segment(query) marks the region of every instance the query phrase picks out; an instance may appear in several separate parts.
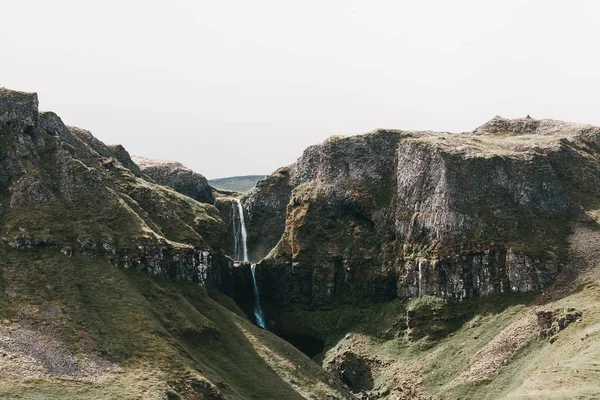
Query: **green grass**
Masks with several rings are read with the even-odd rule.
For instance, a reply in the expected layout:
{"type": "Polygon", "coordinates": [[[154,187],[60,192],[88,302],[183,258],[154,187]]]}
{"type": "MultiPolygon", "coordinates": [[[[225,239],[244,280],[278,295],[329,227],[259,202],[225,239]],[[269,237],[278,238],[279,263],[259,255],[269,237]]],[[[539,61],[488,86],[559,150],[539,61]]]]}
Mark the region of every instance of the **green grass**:
{"type": "Polygon", "coordinates": [[[317,358],[328,362],[348,349],[345,334],[349,332],[362,335],[358,346],[349,349],[371,359],[383,358],[399,367],[386,366],[374,373],[375,385],[385,385],[407,372],[403,379],[417,379],[410,373],[416,369],[423,378],[423,387],[426,393],[437,399],[455,400],[464,399],[549,399],[596,398],[600,393],[599,379],[600,375],[600,343],[596,340],[600,330],[600,284],[591,283],[555,302],[542,305],[542,309],[561,309],[571,307],[583,312],[583,319],[559,333],[554,343],[538,339],[535,328],[525,340],[500,366],[492,378],[455,385],[451,384],[471,361],[486,357],[476,354],[508,326],[524,315],[533,304],[541,304],[536,293],[497,295],[474,300],[456,301],[429,296],[404,302],[399,300],[377,305],[336,306],[335,310],[319,310],[311,312],[289,312],[282,317],[284,322],[291,321],[304,329],[304,333],[324,338],[330,353],[317,358]],[[433,322],[444,329],[444,334],[436,338],[431,336],[411,341],[406,340],[405,314],[409,310],[422,316],[420,329],[427,330],[433,322]],[[443,310],[444,318],[436,318],[431,310],[443,310]]]}
{"type": "Polygon", "coordinates": [[[243,193],[247,192],[253,188],[259,180],[265,178],[265,175],[249,175],[245,176],[238,176],[215,179],[212,179],[208,181],[211,186],[217,189],[230,191],[243,193]]]}
{"type": "MultiPolygon", "coordinates": [[[[293,333],[312,336],[325,341],[325,351],[333,346],[348,332],[362,333],[377,340],[386,341],[398,339],[404,343],[407,332],[407,311],[419,318],[419,340],[407,345],[415,345],[420,348],[428,348],[434,345],[444,337],[460,329],[470,320],[478,316],[489,316],[501,313],[508,309],[521,306],[531,301],[536,295],[531,293],[514,293],[512,294],[500,294],[482,298],[461,301],[431,296],[426,296],[409,300],[394,300],[390,302],[380,303],[357,302],[353,304],[335,304],[328,308],[311,311],[303,310],[284,311],[277,314],[278,332],[282,334],[293,333]]],[[[273,309],[266,309],[267,314],[278,312],[273,309]]]]}
{"type": "MultiPolygon", "coordinates": [[[[0,289],[9,285],[19,296],[8,297],[5,293],[0,300],[0,310],[3,316],[27,321],[36,330],[58,336],[76,353],[96,354],[126,368],[143,365],[151,365],[166,372],[172,385],[184,391],[189,382],[184,370],[191,368],[216,383],[222,381],[228,398],[237,399],[301,399],[299,395],[273,371],[253,349],[238,324],[257,335],[275,351],[286,355],[294,363],[312,363],[288,344],[248,322],[231,300],[211,289],[211,297],[204,288],[196,285],[151,279],[139,271],[117,268],[102,260],[76,256],[69,258],[57,255],[55,250],[32,252],[7,252],[2,257],[0,289]],[[59,317],[47,317],[43,311],[47,309],[60,309],[59,317]]],[[[33,382],[15,391],[0,389],[0,397],[24,395],[40,388],[65,395],[71,390],[68,385],[61,389],[46,381],[37,383],[33,382]]],[[[108,388],[81,384],[75,386],[78,390],[84,388],[101,393],[108,388]]],[[[314,364],[306,370],[319,379],[318,367],[314,364]]],[[[124,398],[131,394],[123,387],[124,398]]]]}
{"type": "MultiPolygon", "coordinates": [[[[142,237],[163,236],[169,241],[189,244],[199,248],[217,247],[226,231],[217,209],[213,205],[199,203],[172,190],[134,176],[129,170],[115,164],[102,165],[92,153],[75,157],[59,147],[57,138],[49,135],[40,130],[35,132],[38,145],[32,153],[25,156],[17,155],[25,151],[17,138],[21,133],[11,128],[3,128],[0,132],[0,160],[6,159],[4,165],[12,165],[12,169],[3,173],[14,183],[10,195],[12,201],[19,200],[17,206],[1,208],[3,227],[3,237],[12,238],[18,237],[30,239],[33,243],[51,244],[58,247],[67,246],[77,249],[79,241],[95,242],[99,247],[105,238],[111,238],[119,249],[131,248],[133,239],[142,237]],[[40,193],[49,193],[49,200],[40,200],[40,193]]],[[[0,182],[0,189],[6,189],[9,182],[0,182]]],[[[7,190],[2,190],[3,195],[8,195],[7,190]]],[[[4,205],[9,200],[2,198],[4,205]]]]}
{"type": "Polygon", "coordinates": [[[94,384],[74,381],[58,386],[54,381],[0,382],[0,398],[161,398],[168,385],[189,400],[208,397],[210,389],[202,380],[207,379],[219,386],[228,399],[301,399],[300,395],[273,368],[249,340],[258,340],[292,365],[305,365],[309,376],[316,381],[325,381],[326,377],[315,364],[282,340],[256,327],[245,318],[229,298],[196,285],[152,279],[138,270],[116,268],[108,257],[97,256],[90,258],[83,255],[79,243],[95,244],[99,250],[105,240],[112,240],[121,253],[136,247],[136,239],[163,236],[171,246],[192,245],[197,248],[217,248],[226,230],[217,209],[211,205],[199,203],[171,190],[136,177],[128,170],[116,164],[102,165],[93,155],[76,158],[59,148],[56,138],[36,131],[45,145],[26,156],[18,158],[14,150],[19,132],[0,131],[0,159],[10,158],[1,166],[12,165],[9,177],[18,184],[10,194],[5,190],[0,191],[0,214],[3,237],[28,239],[33,245],[31,249],[19,251],[0,245],[0,318],[14,321],[14,328],[29,329],[66,345],[75,356],[96,355],[121,367],[123,371],[106,383],[94,384]],[[51,199],[40,201],[38,195],[29,189],[36,186],[51,193],[51,199]],[[148,384],[155,392],[145,392],[140,382],[145,374],[152,375],[148,384]],[[59,249],[74,248],[72,257],[60,256],[59,249]],[[22,201],[19,206],[7,207],[9,196],[22,201]]]}
{"type": "Polygon", "coordinates": [[[444,384],[454,377],[472,356],[499,331],[510,323],[523,307],[509,308],[502,312],[478,318],[474,328],[463,329],[439,344],[444,347],[444,353],[429,364],[425,371],[430,392],[437,393],[440,399],[462,399],[466,398],[489,399],[511,398],[528,399],[550,399],[595,398],[600,392],[598,385],[600,374],[597,368],[600,355],[600,348],[592,338],[586,339],[586,332],[595,331],[600,328],[599,297],[600,289],[596,283],[584,289],[573,293],[555,303],[549,304],[548,308],[576,307],[584,313],[583,322],[573,324],[558,334],[557,341],[551,344],[548,340],[538,340],[535,336],[512,354],[493,379],[468,383],[448,391],[444,389],[444,384]]]}

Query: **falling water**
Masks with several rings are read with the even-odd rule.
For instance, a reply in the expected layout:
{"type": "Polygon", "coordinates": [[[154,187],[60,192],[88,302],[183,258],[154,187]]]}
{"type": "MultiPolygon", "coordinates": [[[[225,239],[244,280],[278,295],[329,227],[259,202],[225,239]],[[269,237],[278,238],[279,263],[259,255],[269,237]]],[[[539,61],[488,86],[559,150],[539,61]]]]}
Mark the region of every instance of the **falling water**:
{"type": "Polygon", "coordinates": [[[266,330],[264,314],[260,303],[259,290],[257,285],[256,276],[256,264],[252,264],[251,267],[254,289],[255,304],[254,313],[256,320],[257,325],[266,330]]]}
{"type": "MultiPolygon", "coordinates": [[[[234,235],[234,255],[237,261],[249,262],[247,246],[247,235],[243,210],[241,203],[238,199],[234,199],[232,206],[233,233],[234,235]]],[[[256,264],[251,264],[251,269],[253,282],[255,303],[254,312],[257,325],[266,330],[264,314],[260,302],[259,291],[256,279],[256,264]]]]}
{"type": "Polygon", "coordinates": [[[248,262],[247,239],[247,234],[245,224],[243,209],[241,203],[238,199],[234,199],[232,206],[233,210],[232,222],[233,220],[234,246],[235,258],[239,261],[243,261],[248,262]],[[236,212],[238,216],[236,221],[236,212]],[[239,221],[239,224],[235,223],[239,221]]]}

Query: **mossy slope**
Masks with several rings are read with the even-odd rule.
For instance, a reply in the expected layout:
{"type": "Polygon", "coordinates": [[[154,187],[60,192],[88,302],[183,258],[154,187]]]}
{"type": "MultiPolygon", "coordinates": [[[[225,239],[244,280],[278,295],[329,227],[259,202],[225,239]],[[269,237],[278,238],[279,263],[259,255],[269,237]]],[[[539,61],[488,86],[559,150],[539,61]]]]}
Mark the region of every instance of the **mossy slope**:
{"type": "MultiPolygon", "coordinates": [[[[243,399],[299,399],[303,397],[267,363],[263,356],[249,342],[248,334],[292,365],[300,367],[289,374],[299,374],[295,381],[309,380],[327,389],[312,391],[312,398],[334,394],[343,398],[350,396],[340,388],[331,388],[326,375],[319,367],[284,341],[254,326],[222,295],[213,292],[214,301],[206,289],[197,285],[151,279],[140,271],[117,268],[103,260],[74,255],[70,258],[57,257],[52,250],[38,251],[34,254],[12,251],[2,254],[2,285],[4,290],[0,302],[0,312],[8,328],[14,332],[32,330],[67,347],[77,360],[95,357],[110,365],[100,381],[86,381],[65,372],[58,381],[49,372],[45,379],[1,379],[0,398],[98,398],[102,399],[161,398],[169,391],[188,399],[212,398],[243,399]],[[143,387],[144,381],[150,381],[146,392],[143,387]]],[[[17,364],[24,356],[15,351],[17,364]]],[[[83,365],[84,361],[72,361],[83,365]]]]}

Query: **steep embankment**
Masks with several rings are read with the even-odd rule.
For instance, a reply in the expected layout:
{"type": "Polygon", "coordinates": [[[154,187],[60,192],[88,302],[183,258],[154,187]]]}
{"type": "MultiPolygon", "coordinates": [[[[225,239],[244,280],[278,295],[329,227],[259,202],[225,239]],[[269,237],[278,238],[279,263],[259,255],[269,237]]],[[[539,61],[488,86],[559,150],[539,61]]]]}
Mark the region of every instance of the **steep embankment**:
{"type": "Polygon", "coordinates": [[[560,362],[560,353],[579,366],[576,379],[572,371],[561,376],[562,391],[583,395],[600,391],[597,385],[579,385],[599,378],[595,364],[589,362],[600,355],[591,338],[599,321],[597,277],[579,281],[586,289],[573,292],[575,278],[582,262],[579,251],[587,240],[595,242],[600,195],[600,127],[528,118],[512,120],[496,117],[474,131],[462,134],[380,130],[364,135],[333,139],[307,149],[298,161],[261,181],[243,200],[247,215],[250,251],[255,260],[267,256],[257,267],[257,276],[270,328],[320,360],[355,391],[376,398],[495,398],[516,396],[545,398],[557,386],[543,386],[555,378],[554,374],[537,375],[535,368],[560,362]],[[537,340],[538,332],[554,339],[537,340]],[[540,392],[521,392],[535,385],[540,392]]]}
{"type": "Polygon", "coordinates": [[[0,370],[0,398],[79,399],[258,399],[262,398],[321,399],[331,395],[335,398],[349,398],[347,392],[339,386],[313,362],[282,340],[254,326],[229,299],[217,292],[191,283],[178,283],[151,279],[141,271],[110,266],[104,259],[75,255],[69,258],[57,257],[54,251],[17,252],[12,250],[2,253],[2,281],[3,296],[0,306],[3,322],[0,328],[0,349],[3,361],[0,370]]]}
{"type": "Polygon", "coordinates": [[[65,126],[56,114],[38,112],[36,95],[0,89],[0,322],[0,398],[171,399],[328,398],[348,398],[352,397],[338,382],[286,342],[252,325],[234,303],[217,290],[232,293],[231,261],[222,250],[227,230],[217,209],[152,181],[139,169],[122,146],[106,146],[85,130],[65,126]]]}

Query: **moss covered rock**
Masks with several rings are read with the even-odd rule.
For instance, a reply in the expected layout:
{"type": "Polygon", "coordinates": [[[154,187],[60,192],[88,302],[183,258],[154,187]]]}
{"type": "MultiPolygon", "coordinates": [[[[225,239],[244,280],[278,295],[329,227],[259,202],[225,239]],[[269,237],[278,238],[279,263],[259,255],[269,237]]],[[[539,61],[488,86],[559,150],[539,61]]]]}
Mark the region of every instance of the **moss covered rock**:
{"type": "Polygon", "coordinates": [[[337,302],[364,299],[377,301],[400,297],[435,295],[459,299],[496,293],[536,291],[548,286],[563,264],[570,225],[573,220],[592,220],[598,207],[598,186],[585,183],[597,181],[600,170],[597,160],[600,128],[549,120],[520,119],[512,120],[496,117],[472,132],[462,134],[379,130],[368,134],[336,139],[308,148],[296,163],[269,177],[248,194],[245,202],[251,239],[250,251],[259,256],[268,256],[259,267],[266,300],[281,306],[319,307],[337,302]]]}

